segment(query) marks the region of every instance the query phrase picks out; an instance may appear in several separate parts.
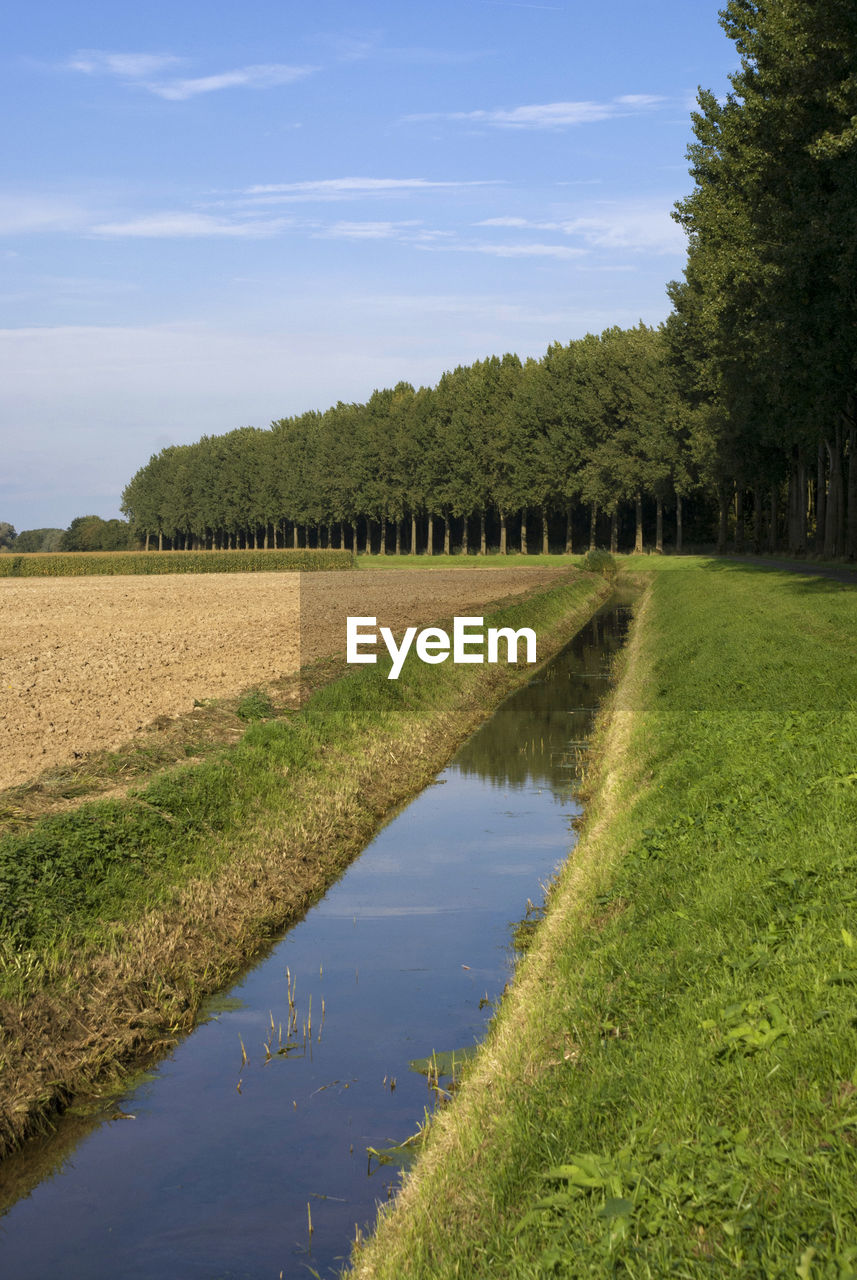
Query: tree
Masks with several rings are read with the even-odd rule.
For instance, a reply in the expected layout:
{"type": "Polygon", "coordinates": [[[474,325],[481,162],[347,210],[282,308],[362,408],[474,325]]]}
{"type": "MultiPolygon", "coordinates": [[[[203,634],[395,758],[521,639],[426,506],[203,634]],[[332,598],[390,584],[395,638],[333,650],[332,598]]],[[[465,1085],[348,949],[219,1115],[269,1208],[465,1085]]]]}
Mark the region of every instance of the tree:
{"type": "MultiPolygon", "coordinates": [[[[721,25],[737,46],[742,63],[724,103],[701,91],[689,156],[696,188],[676,211],[690,238],[685,286],[672,286],[673,301],[707,351],[708,408],[719,412],[716,466],[737,485],[736,500],[747,485],[769,485],[774,497],[788,479],[787,527],[790,548],[806,547],[808,475],[817,457],[816,511],[824,510],[824,549],[834,555],[846,545],[843,480],[846,457],[854,482],[848,536],[857,552],[857,480],[854,400],[857,360],[853,334],[857,318],[857,201],[857,11],[849,0],[732,0],[721,13],[721,25]]],[[[719,476],[722,524],[727,476],[719,476]]]]}

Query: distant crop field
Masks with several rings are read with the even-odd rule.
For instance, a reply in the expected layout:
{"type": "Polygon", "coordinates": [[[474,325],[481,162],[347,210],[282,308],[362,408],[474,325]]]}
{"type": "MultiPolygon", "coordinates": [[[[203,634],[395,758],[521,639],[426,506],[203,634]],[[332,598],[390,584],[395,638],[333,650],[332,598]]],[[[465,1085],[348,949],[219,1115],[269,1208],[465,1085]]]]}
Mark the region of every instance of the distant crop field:
{"type": "Polygon", "coordinates": [[[478,569],[439,571],[292,573],[211,574],[158,577],[0,578],[0,790],[27,781],[49,767],[65,764],[93,750],[117,747],[154,720],[191,711],[195,700],[226,697],[295,673],[301,664],[344,651],[347,615],[375,615],[381,623],[398,629],[480,609],[488,603],[557,580],[557,570],[478,569]]]}
{"type": "Polygon", "coordinates": [[[334,549],[262,550],[137,552],[95,552],[10,554],[0,555],[0,577],[55,577],[199,574],[341,570],[354,567],[354,557],[350,551],[334,549]]]}

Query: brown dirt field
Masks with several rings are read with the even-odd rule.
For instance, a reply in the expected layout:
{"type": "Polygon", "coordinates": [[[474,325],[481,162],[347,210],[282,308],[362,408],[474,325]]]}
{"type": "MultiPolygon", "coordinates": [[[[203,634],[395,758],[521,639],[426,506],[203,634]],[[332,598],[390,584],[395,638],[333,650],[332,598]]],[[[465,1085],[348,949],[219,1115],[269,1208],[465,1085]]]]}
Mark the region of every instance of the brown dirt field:
{"type": "Polygon", "coordinates": [[[435,622],[554,581],[564,570],[540,569],[407,570],[364,570],[359,572],[219,574],[188,576],[0,579],[0,791],[98,749],[115,748],[158,717],[184,714],[199,700],[228,697],[295,672],[300,664],[344,651],[346,615],[369,615],[396,629],[435,622]]]}

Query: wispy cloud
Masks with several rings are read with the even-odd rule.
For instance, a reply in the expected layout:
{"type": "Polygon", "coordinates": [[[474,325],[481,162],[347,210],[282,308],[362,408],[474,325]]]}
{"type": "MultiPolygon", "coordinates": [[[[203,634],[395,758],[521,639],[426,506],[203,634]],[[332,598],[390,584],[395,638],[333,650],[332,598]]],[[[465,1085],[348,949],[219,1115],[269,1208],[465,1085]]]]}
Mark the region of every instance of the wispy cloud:
{"type": "Polygon", "coordinates": [[[165,238],[229,238],[263,238],[278,234],[290,223],[285,219],[262,219],[237,221],[194,212],[175,211],[143,216],[135,219],[96,225],[91,228],[91,233],[98,236],[121,238],[128,237],[160,239],[165,238]]]}
{"type": "Polygon", "coordinates": [[[398,238],[404,233],[412,232],[413,228],[420,224],[411,220],[402,222],[386,221],[340,221],[315,233],[317,237],[356,240],[382,240],[398,238]]]}
{"type": "Polygon", "coordinates": [[[667,100],[659,95],[622,95],[606,102],[589,101],[569,101],[527,105],[511,108],[482,109],[466,112],[429,113],[410,115],[403,118],[410,122],[437,120],[461,121],[503,128],[534,129],[548,129],[565,128],[633,114],[655,108],[667,100]]]}
{"type": "Polygon", "coordinates": [[[671,218],[669,202],[662,205],[648,205],[633,203],[599,206],[582,216],[555,221],[532,220],[514,216],[495,217],[477,222],[475,226],[525,230],[551,231],[578,238],[589,247],[612,249],[626,249],[657,254],[682,253],[687,249],[684,233],[671,218]]]}
{"type": "Polygon", "coordinates": [[[309,76],[317,68],[306,66],[294,66],[283,64],[265,64],[250,66],[208,76],[155,83],[145,83],[144,88],[165,99],[177,101],[185,100],[198,95],[236,87],[265,88],[288,84],[309,76]]]}
{"type": "Polygon", "coordinates": [[[525,258],[551,258],[561,260],[577,259],[586,255],[586,249],[566,245],[545,243],[499,244],[488,242],[459,242],[455,243],[426,243],[418,247],[431,250],[477,253],[506,259],[525,258]]]}
{"type": "Polygon", "coordinates": [[[421,178],[383,178],[343,177],[341,178],[255,185],[245,189],[241,194],[247,199],[258,204],[271,204],[296,202],[346,200],[365,197],[427,192],[435,190],[495,185],[493,180],[440,181],[421,178]]]}
{"type": "Polygon", "coordinates": [[[0,195],[0,235],[11,235],[44,232],[73,230],[86,224],[87,216],[83,209],[67,199],[24,195],[0,195]]]}
{"type": "Polygon", "coordinates": [[[172,54],[116,53],[95,50],[81,50],[67,64],[68,68],[87,74],[106,74],[129,80],[143,80],[180,64],[185,60],[172,54]]]}
{"type": "Polygon", "coordinates": [[[119,53],[96,50],[82,50],[66,63],[69,69],[91,75],[109,75],[166,100],[183,101],[202,94],[240,87],[259,89],[288,84],[307,77],[318,68],[277,63],[251,65],[203,76],[191,77],[164,76],[163,73],[184,64],[187,60],[171,54],[119,53]]]}

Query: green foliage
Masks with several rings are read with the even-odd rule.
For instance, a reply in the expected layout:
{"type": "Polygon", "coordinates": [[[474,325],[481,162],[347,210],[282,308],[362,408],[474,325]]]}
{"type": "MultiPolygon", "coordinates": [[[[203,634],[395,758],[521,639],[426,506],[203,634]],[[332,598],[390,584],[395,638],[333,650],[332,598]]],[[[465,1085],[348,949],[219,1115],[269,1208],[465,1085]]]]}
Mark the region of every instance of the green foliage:
{"type": "Polygon", "coordinates": [[[129,523],[117,519],[105,520],[95,514],[75,518],[63,535],[58,549],[65,552],[90,551],[116,551],[132,549],[135,542],[133,531],[129,523]]]}
{"type": "Polygon", "coordinates": [[[237,715],[242,719],[250,721],[267,719],[272,717],[276,714],[276,710],[270,698],[264,690],[256,689],[245,694],[239,702],[237,709],[237,715]]]}
{"type": "Polygon", "coordinates": [[[26,556],[11,555],[0,560],[0,576],[22,576],[153,575],[182,573],[296,571],[304,572],[353,568],[354,560],[351,552],[336,550],[309,550],[291,551],[272,551],[192,552],[108,553],[26,556]]]}
{"type": "Polygon", "coordinates": [[[16,553],[52,552],[60,550],[64,531],[56,528],[41,528],[43,529],[24,530],[17,536],[14,546],[16,553]]]}
{"type": "Polygon", "coordinates": [[[616,559],[608,552],[601,549],[592,549],[585,554],[581,561],[581,569],[586,572],[597,573],[609,580],[615,578],[619,568],[616,559]]]}
{"type": "Polygon", "coordinates": [[[9,522],[0,522],[0,551],[6,551],[12,548],[16,541],[16,532],[13,526],[9,522]]]}
{"type": "MultiPolygon", "coordinates": [[[[693,120],[695,141],[688,151],[695,188],[677,207],[677,217],[691,237],[684,281],[669,287],[677,311],[668,327],[676,372],[683,386],[693,450],[712,485],[730,481],[770,488],[789,478],[793,490],[806,488],[798,466],[814,466],[820,444],[818,518],[827,517],[828,527],[816,529],[831,545],[827,554],[841,554],[844,519],[841,470],[846,455],[853,459],[857,445],[854,394],[857,359],[852,335],[857,318],[853,281],[857,272],[857,215],[853,193],[857,176],[857,10],[846,0],[788,0],[775,4],[730,0],[720,14],[721,25],[738,50],[740,65],[725,100],[701,90],[693,120]]],[[[857,524],[852,511],[848,536],[852,556],[857,548],[857,524]]],[[[791,497],[792,524],[806,494],[791,497]]],[[[790,529],[790,544],[801,546],[800,528],[790,529]]]]}

